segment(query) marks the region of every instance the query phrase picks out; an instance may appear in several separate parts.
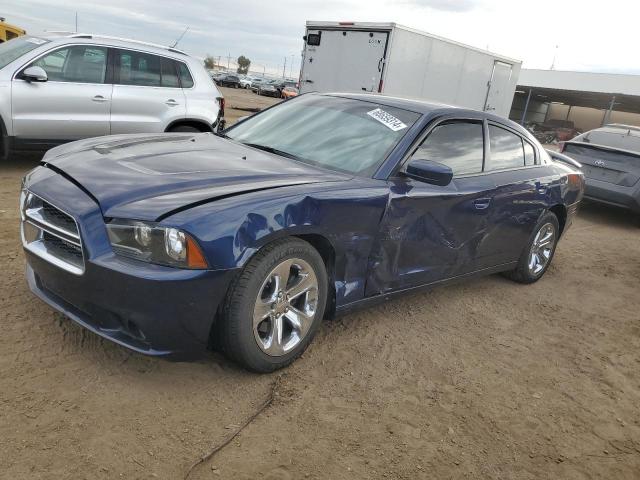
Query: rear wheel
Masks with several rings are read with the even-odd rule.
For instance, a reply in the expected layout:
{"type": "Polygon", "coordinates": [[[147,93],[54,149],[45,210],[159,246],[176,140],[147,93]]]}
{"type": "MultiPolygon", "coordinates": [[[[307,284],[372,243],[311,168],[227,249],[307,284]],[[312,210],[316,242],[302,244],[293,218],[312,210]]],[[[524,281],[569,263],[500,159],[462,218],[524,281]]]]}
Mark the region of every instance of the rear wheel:
{"type": "Polygon", "coordinates": [[[225,304],[219,330],[221,344],[226,355],[250,370],[258,372],[270,372],[288,365],[304,352],[314,336],[323,318],[327,294],[327,276],[323,260],[317,251],[308,243],[299,239],[285,239],[264,247],[245,267],[230,289],[225,304]]]}
{"type": "Polygon", "coordinates": [[[533,283],[540,279],[548,269],[553,258],[559,237],[559,223],[556,215],[551,212],[547,212],[538,222],[518,262],[517,268],[505,275],[517,282],[526,284],[533,283]]]}

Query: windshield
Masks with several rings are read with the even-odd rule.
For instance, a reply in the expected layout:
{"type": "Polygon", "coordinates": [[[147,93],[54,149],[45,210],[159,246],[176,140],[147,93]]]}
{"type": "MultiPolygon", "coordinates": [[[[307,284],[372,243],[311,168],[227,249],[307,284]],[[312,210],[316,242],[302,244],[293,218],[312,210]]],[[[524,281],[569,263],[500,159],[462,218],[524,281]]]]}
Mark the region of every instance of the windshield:
{"type": "Polygon", "coordinates": [[[49,41],[40,38],[26,36],[24,37],[20,37],[0,44],[0,70],[23,55],[40,46],[49,41]]]}
{"type": "Polygon", "coordinates": [[[369,176],[375,172],[392,149],[419,118],[420,114],[401,109],[358,100],[328,96],[308,94],[283,103],[260,114],[249,118],[226,132],[228,137],[240,142],[281,152],[302,162],[344,172],[369,176]]]}

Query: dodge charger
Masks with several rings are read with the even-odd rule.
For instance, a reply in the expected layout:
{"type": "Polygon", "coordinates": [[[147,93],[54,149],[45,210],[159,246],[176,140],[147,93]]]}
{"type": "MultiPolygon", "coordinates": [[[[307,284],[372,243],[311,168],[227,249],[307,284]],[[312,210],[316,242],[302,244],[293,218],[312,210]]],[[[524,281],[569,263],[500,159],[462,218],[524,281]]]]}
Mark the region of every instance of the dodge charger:
{"type": "Polygon", "coordinates": [[[323,318],[338,315],[410,292],[497,272],[525,285],[539,280],[550,266],[558,241],[571,224],[584,191],[584,174],[569,165],[554,162],[531,134],[513,122],[485,112],[371,94],[306,94],[243,120],[221,134],[189,134],[122,135],[79,141],[52,149],[24,179],[21,195],[21,233],[27,261],[26,277],[31,291],[46,303],[93,332],[130,349],[150,355],[193,354],[213,347],[250,370],[264,373],[288,365],[308,347],[323,318]]]}

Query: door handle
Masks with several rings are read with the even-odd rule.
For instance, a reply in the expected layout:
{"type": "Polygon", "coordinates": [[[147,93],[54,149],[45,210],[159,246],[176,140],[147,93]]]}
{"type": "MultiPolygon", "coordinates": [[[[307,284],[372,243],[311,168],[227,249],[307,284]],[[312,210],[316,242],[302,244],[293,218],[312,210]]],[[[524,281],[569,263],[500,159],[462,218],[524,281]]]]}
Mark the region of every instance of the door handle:
{"type": "Polygon", "coordinates": [[[491,202],[491,198],[479,198],[481,199],[477,199],[473,202],[475,209],[480,210],[484,210],[488,208],[491,202]]]}
{"type": "Polygon", "coordinates": [[[102,103],[109,101],[101,95],[97,95],[92,98],[92,101],[102,103]]]}
{"type": "Polygon", "coordinates": [[[166,101],[165,104],[169,106],[175,106],[179,105],[179,103],[173,99],[170,99],[166,101]]]}

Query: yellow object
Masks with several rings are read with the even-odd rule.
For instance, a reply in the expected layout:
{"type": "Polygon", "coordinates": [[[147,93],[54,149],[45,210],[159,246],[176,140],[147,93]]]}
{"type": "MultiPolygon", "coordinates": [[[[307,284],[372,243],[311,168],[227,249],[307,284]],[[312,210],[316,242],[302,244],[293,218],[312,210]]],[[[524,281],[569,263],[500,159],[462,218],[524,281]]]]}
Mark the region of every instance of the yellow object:
{"type": "Polygon", "coordinates": [[[0,18],[0,43],[4,42],[23,35],[26,35],[26,31],[18,27],[5,23],[3,18],[0,18]]]}

